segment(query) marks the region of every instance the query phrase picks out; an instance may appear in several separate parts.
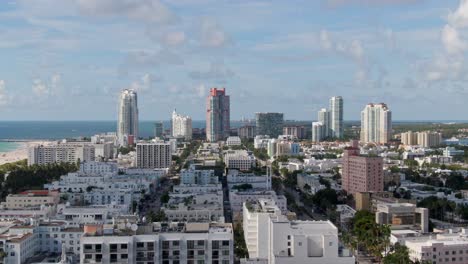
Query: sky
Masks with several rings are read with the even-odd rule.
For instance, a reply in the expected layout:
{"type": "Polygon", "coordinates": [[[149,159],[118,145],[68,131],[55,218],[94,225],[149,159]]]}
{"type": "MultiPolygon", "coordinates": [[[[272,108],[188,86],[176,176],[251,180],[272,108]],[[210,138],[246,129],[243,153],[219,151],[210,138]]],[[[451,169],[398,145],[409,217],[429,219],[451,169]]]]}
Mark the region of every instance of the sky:
{"type": "Polygon", "coordinates": [[[0,5],[0,120],[116,120],[119,91],[129,88],[138,90],[140,120],[167,120],[174,109],[197,120],[205,119],[205,99],[211,87],[225,87],[231,98],[231,119],[252,118],[255,112],[283,112],[286,119],[315,120],[319,109],[328,106],[329,97],[340,95],[344,98],[345,120],[359,120],[361,111],[367,103],[385,102],[392,111],[394,120],[468,120],[468,65],[466,61],[468,46],[468,0],[188,0],[1,0],[0,5]]]}

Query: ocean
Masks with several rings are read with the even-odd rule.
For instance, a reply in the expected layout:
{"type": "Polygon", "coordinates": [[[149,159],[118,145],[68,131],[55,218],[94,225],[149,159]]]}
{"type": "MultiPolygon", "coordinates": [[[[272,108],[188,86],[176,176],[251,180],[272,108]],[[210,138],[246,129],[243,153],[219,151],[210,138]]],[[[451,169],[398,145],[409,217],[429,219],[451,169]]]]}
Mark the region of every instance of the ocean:
{"type": "Polygon", "coordinates": [[[4,142],[0,141],[0,153],[4,152],[8,152],[13,151],[20,147],[22,145],[16,142],[4,142]]]}

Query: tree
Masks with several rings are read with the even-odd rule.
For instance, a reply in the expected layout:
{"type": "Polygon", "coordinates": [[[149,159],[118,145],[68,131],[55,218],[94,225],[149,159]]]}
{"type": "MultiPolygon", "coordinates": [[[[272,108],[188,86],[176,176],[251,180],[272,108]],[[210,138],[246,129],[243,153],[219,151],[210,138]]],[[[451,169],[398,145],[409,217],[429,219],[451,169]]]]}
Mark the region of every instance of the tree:
{"type": "Polygon", "coordinates": [[[168,203],[170,198],[169,194],[167,193],[169,192],[167,192],[163,194],[160,198],[161,203],[164,204],[168,203]]]}
{"type": "Polygon", "coordinates": [[[407,247],[398,243],[396,243],[390,253],[386,255],[383,259],[383,264],[402,264],[413,263],[410,258],[409,255],[409,251],[407,247]]]}
{"type": "Polygon", "coordinates": [[[338,201],[338,197],[336,192],[332,189],[326,188],[328,189],[323,189],[318,191],[312,198],[313,203],[323,211],[327,211],[327,209],[330,209],[335,207],[338,201]]]}

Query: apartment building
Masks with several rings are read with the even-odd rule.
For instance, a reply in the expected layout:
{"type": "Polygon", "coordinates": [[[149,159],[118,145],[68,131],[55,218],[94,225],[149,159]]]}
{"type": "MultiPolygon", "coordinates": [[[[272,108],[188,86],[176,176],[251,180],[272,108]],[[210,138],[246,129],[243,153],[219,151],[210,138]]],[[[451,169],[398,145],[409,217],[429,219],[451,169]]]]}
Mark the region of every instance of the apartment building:
{"type": "Polygon", "coordinates": [[[250,153],[249,153],[245,150],[230,150],[226,152],[224,156],[224,160],[228,169],[237,169],[242,171],[246,171],[251,170],[253,166],[254,168],[256,165],[256,161],[254,156],[250,153]]]}
{"type": "Polygon", "coordinates": [[[169,168],[171,164],[172,160],[172,154],[171,147],[169,143],[159,142],[153,143],[138,143],[136,147],[136,166],[139,168],[152,169],[156,169],[169,168]]]}
{"type": "Polygon", "coordinates": [[[6,209],[4,208],[11,209],[22,209],[34,207],[38,207],[48,205],[57,205],[60,200],[60,193],[56,191],[42,190],[28,190],[30,191],[25,191],[18,194],[9,194],[6,198],[5,202],[1,203],[0,207],[6,209]]]}

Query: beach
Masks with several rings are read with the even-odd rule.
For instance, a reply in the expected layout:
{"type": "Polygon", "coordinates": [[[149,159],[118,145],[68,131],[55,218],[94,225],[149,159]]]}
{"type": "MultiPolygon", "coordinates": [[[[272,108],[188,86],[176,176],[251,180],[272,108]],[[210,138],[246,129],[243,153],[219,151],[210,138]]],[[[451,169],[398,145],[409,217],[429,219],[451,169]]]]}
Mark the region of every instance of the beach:
{"type": "Polygon", "coordinates": [[[23,160],[28,158],[28,148],[31,146],[41,145],[45,145],[50,144],[50,141],[29,141],[25,142],[17,142],[19,145],[19,147],[11,151],[4,152],[0,152],[0,165],[4,164],[18,161],[23,160]]]}

